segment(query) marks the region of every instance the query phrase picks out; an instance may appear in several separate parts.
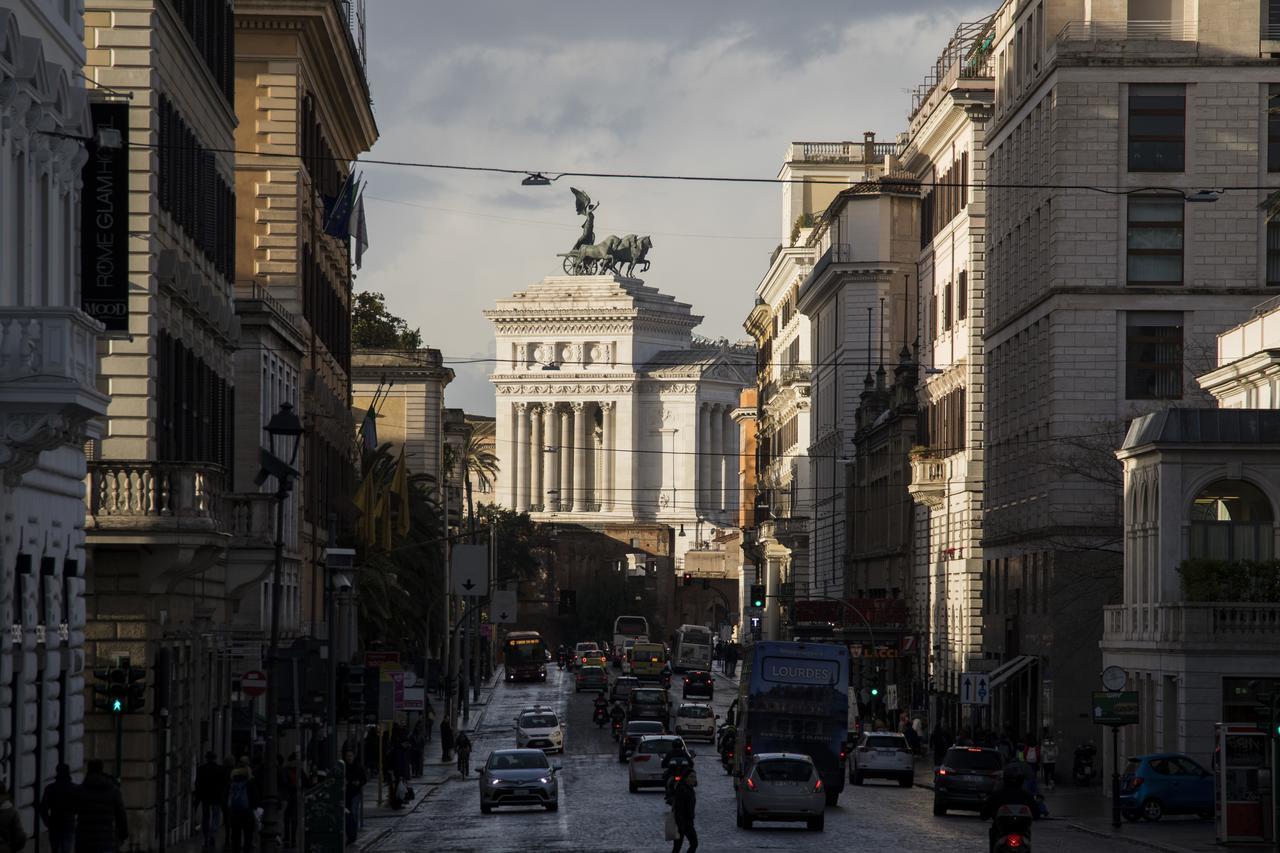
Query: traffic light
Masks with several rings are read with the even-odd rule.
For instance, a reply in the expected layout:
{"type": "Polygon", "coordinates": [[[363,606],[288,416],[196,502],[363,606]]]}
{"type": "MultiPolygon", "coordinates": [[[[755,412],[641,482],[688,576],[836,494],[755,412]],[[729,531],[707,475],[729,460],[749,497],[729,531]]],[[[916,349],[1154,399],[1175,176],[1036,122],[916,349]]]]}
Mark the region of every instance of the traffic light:
{"type": "Polygon", "coordinates": [[[873,700],[879,698],[882,694],[882,683],[884,675],[883,671],[877,666],[871,674],[870,683],[870,695],[873,700]]]}
{"type": "Polygon", "coordinates": [[[146,685],[147,671],[143,667],[121,667],[126,675],[127,683],[125,711],[129,713],[139,712],[144,710],[146,703],[147,683],[146,685]]]}
{"type": "Polygon", "coordinates": [[[108,670],[108,682],[107,695],[109,712],[113,714],[125,714],[129,692],[128,687],[128,667],[116,667],[108,670]]]}
{"type": "Polygon", "coordinates": [[[765,588],[763,584],[753,584],[750,588],[750,597],[752,607],[761,608],[765,605],[765,588]]]}
{"type": "Polygon", "coordinates": [[[111,712],[110,690],[112,669],[100,668],[92,671],[94,681],[92,685],[93,693],[93,707],[95,711],[111,712]]]}
{"type": "Polygon", "coordinates": [[[692,577],[691,573],[686,572],[683,576],[683,583],[686,587],[692,585],[692,577]]]}

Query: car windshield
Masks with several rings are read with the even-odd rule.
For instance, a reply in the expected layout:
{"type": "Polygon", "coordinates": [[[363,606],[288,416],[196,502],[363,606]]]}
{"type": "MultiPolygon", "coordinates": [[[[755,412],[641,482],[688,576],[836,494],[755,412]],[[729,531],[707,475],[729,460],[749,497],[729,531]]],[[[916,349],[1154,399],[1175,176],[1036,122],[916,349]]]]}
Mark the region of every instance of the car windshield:
{"type": "Polygon", "coordinates": [[[672,750],[679,741],[671,738],[657,738],[644,741],[640,744],[639,753],[656,754],[665,754],[671,752],[672,750]]]}
{"type": "Polygon", "coordinates": [[[633,704],[664,704],[664,697],[662,691],[651,689],[633,689],[630,699],[633,704]]]}
{"type": "Polygon", "coordinates": [[[604,671],[599,667],[593,666],[589,666],[582,669],[579,677],[586,678],[604,678],[604,671]]]}
{"type": "Polygon", "coordinates": [[[679,710],[678,715],[683,717],[696,718],[708,718],[712,716],[711,710],[704,706],[682,706],[679,710]]]}
{"type": "Polygon", "coordinates": [[[806,782],[810,780],[813,768],[808,762],[796,759],[772,759],[760,761],[757,765],[756,774],[761,781],[774,782],[806,782]]]}
{"type": "Polygon", "coordinates": [[[661,723],[649,721],[638,721],[629,724],[627,730],[628,735],[639,735],[660,734],[663,728],[661,723]]]}
{"type": "Polygon", "coordinates": [[[516,770],[545,769],[549,767],[548,760],[544,754],[520,752],[500,753],[491,755],[486,766],[490,770],[516,770]]]}
{"type": "Polygon", "coordinates": [[[956,770],[968,770],[984,772],[998,771],[1001,767],[1001,759],[998,752],[986,750],[951,749],[946,756],[944,763],[949,768],[956,770]]]}
{"type": "Polygon", "coordinates": [[[520,726],[527,728],[552,728],[558,725],[556,715],[544,713],[542,714],[526,714],[520,718],[520,726]]]}
{"type": "Polygon", "coordinates": [[[866,738],[866,746],[872,748],[888,748],[895,749],[905,747],[905,737],[889,735],[871,735],[866,738]]]}
{"type": "Polygon", "coordinates": [[[594,651],[598,648],[595,642],[590,642],[588,643],[580,643],[576,646],[576,650],[580,653],[588,651],[594,651]]]}

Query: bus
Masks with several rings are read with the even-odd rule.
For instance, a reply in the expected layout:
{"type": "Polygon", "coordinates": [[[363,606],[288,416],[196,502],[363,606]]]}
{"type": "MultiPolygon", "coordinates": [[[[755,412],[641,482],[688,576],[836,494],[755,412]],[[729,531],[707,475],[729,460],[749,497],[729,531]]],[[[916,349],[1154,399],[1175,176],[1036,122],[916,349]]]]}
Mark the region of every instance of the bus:
{"type": "Polygon", "coordinates": [[[647,641],[649,634],[649,627],[646,619],[641,616],[620,616],[615,619],[612,648],[615,657],[620,657],[627,639],[637,642],[647,641]]]}
{"type": "Polygon", "coordinates": [[[694,670],[710,670],[713,636],[711,630],[701,625],[684,624],[677,629],[672,654],[672,668],[674,672],[684,672],[694,670]]]}
{"type": "Polygon", "coordinates": [[[506,635],[503,648],[506,678],[507,682],[522,681],[546,681],[546,646],[538,631],[512,631],[506,635]]]}
{"type": "Polygon", "coordinates": [[[812,758],[822,778],[828,804],[833,806],[844,787],[848,716],[849,651],[845,645],[808,642],[756,641],[742,662],[738,707],[735,772],[741,775],[743,758],[755,753],[788,752],[807,754],[812,758]]]}

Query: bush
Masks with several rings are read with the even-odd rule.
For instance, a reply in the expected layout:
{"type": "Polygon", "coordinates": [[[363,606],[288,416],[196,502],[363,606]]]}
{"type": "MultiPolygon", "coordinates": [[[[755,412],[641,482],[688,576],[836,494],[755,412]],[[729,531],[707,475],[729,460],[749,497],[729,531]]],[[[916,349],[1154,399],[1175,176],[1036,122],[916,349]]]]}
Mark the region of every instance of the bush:
{"type": "Polygon", "coordinates": [[[1256,561],[1231,561],[1207,559],[1185,560],[1179,567],[1184,600],[1188,602],[1221,602],[1280,603],[1280,560],[1256,561]]]}

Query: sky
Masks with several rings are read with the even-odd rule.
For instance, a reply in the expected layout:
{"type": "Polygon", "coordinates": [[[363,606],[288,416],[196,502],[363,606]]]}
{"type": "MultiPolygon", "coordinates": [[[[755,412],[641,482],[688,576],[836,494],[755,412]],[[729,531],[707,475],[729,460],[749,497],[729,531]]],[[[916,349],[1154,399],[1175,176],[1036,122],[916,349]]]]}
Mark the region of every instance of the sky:
{"type": "MultiPolygon", "coordinates": [[[[575,2],[561,0],[367,0],[368,73],[380,135],[370,158],[534,170],[775,177],[790,141],[859,141],[868,129],[887,142],[906,127],[911,89],[920,84],[959,23],[981,18],[998,4],[944,0],[648,0],[575,2]]],[[[481,312],[502,298],[560,271],[558,254],[571,248],[581,229],[569,185],[578,186],[598,201],[595,235],[650,234],[653,240],[646,283],[691,304],[705,319],[694,333],[737,341],[774,247],[780,242],[781,186],[566,177],[546,187],[522,187],[520,176],[367,165],[366,209],[370,246],[354,286],[384,293],[390,309],[422,332],[424,344],[439,349],[457,376],[446,390],[446,405],[492,415],[495,397],[487,378],[495,349],[492,328],[481,312]]]]}

